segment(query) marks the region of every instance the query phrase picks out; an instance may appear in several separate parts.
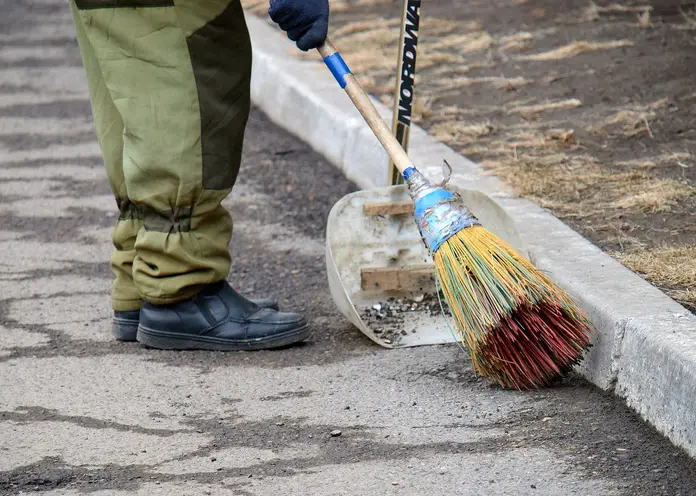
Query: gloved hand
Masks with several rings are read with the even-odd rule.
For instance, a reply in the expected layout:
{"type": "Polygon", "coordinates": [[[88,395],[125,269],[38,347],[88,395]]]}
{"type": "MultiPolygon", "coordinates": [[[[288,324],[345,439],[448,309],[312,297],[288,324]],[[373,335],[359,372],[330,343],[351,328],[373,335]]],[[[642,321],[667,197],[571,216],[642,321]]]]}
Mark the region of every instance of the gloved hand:
{"type": "Polygon", "coordinates": [[[295,42],[299,50],[306,51],[319,47],[327,37],[329,16],[329,7],[328,0],[270,0],[269,16],[287,34],[289,39],[295,42]]]}

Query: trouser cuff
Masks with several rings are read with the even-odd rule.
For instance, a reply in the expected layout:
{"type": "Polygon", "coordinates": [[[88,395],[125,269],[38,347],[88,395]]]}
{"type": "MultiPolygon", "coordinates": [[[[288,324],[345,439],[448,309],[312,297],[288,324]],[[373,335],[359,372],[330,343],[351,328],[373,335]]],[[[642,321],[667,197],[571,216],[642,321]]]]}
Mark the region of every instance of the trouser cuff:
{"type": "Polygon", "coordinates": [[[187,288],[179,290],[175,295],[160,295],[154,296],[141,293],[143,300],[153,305],[170,305],[185,301],[190,299],[201,291],[207,286],[220,281],[211,281],[211,283],[188,286],[187,288]]]}
{"type": "Polygon", "coordinates": [[[113,311],[121,312],[124,311],[132,311],[139,310],[142,306],[143,302],[141,299],[127,300],[118,300],[112,298],[112,307],[113,311]]]}

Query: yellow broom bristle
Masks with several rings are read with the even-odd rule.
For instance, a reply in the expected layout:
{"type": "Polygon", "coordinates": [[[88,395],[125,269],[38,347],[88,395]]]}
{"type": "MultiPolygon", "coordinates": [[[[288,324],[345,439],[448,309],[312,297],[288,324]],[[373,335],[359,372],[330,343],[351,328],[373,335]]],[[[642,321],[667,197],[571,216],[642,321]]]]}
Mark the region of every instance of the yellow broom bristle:
{"type": "Polygon", "coordinates": [[[529,262],[518,254],[510,245],[482,226],[474,226],[461,230],[440,246],[434,256],[434,262],[443,287],[443,291],[448,302],[460,302],[452,310],[461,328],[475,335],[479,334],[494,326],[518,306],[525,303],[534,304],[544,295],[553,284],[529,262]]]}
{"type": "Polygon", "coordinates": [[[549,278],[516,252],[510,245],[482,226],[474,226],[462,229],[439,247],[433,258],[444,295],[455,321],[460,337],[469,349],[474,367],[478,372],[495,379],[502,385],[522,389],[543,385],[575,363],[589,342],[589,323],[568,295],[549,278]]]}

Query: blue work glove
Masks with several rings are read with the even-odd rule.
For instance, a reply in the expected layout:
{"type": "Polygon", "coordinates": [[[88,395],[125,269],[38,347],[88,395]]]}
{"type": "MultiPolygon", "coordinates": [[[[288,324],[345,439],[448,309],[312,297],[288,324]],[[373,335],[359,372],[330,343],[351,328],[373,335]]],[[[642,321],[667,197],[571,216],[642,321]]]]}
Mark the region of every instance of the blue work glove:
{"type": "Polygon", "coordinates": [[[328,0],[270,0],[269,16],[281,29],[287,33],[289,39],[295,42],[298,48],[304,52],[314,48],[318,48],[326,39],[328,30],[329,12],[328,0]]]}

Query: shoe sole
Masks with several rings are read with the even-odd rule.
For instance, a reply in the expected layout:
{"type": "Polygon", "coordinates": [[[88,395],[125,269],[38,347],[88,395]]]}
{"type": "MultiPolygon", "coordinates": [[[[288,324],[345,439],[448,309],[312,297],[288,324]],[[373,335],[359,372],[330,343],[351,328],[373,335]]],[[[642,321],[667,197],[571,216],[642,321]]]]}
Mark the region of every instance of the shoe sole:
{"type": "Polygon", "coordinates": [[[282,347],[301,342],[310,336],[310,326],[306,324],[300,327],[272,336],[251,340],[229,340],[220,338],[205,336],[183,335],[179,333],[172,333],[164,331],[159,331],[139,326],[137,333],[137,340],[142,344],[151,348],[167,350],[204,350],[229,351],[262,350],[282,347]]]}
{"type": "Polygon", "coordinates": [[[135,321],[130,319],[125,319],[114,317],[112,319],[112,335],[119,341],[124,341],[133,342],[137,340],[139,321],[135,321]]]}

